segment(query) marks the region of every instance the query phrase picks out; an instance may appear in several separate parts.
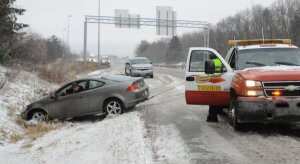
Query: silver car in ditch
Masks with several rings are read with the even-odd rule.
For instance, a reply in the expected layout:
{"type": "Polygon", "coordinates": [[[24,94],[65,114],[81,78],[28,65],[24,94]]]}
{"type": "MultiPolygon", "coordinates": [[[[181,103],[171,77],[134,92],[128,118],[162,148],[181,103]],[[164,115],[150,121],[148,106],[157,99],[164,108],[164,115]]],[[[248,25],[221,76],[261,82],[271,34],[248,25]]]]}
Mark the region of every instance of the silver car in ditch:
{"type": "Polygon", "coordinates": [[[95,75],[71,81],[52,93],[48,96],[27,106],[27,108],[21,115],[22,118],[28,120],[34,119],[35,120],[55,119],[56,118],[60,119],[69,118],[87,115],[116,114],[121,114],[127,109],[133,107],[139,103],[148,99],[149,95],[149,91],[148,87],[145,83],[143,78],[136,78],[120,75],[103,74],[99,75],[95,75]],[[76,92],[74,87],[78,90],[76,92]]]}

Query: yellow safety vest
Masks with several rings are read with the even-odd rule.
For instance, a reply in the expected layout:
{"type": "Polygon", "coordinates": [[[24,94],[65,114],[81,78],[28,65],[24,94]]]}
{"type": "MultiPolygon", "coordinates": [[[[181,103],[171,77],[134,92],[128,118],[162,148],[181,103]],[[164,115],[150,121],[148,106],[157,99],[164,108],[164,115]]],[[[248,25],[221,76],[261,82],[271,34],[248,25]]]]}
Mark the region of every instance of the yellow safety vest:
{"type": "Polygon", "coordinates": [[[213,59],[213,60],[215,67],[215,71],[217,72],[221,72],[222,63],[220,59],[216,58],[217,59],[213,59]]]}

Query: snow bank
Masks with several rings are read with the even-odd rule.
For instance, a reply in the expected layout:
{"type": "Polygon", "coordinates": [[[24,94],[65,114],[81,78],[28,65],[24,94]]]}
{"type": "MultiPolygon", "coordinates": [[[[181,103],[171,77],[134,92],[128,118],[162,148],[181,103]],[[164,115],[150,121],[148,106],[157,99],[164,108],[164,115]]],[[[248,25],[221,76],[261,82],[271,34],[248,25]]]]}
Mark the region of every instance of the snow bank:
{"type": "MultiPolygon", "coordinates": [[[[40,79],[35,75],[27,72],[21,71],[18,75],[14,80],[9,82],[7,86],[2,90],[0,90],[1,93],[0,98],[0,129],[3,131],[0,131],[0,143],[8,143],[7,137],[12,133],[18,132],[22,132],[22,128],[17,125],[15,119],[18,117],[16,116],[25,109],[27,105],[36,100],[36,98],[40,98],[48,94],[52,90],[58,86],[49,83],[40,79]]],[[[7,68],[1,67],[0,65],[0,79],[4,79],[7,68]]]]}
{"type": "Polygon", "coordinates": [[[107,163],[111,164],[128,163],[152,163],[152,155],[149,141],[148,141],[143,123],[138,112],[131,112],[112,118],[103,119],[103,121],[93,122],[88,121],[84,122],[78,122],[64,127],[58,130],[53,131],[34,142],[32,147],[23,149],[18,144],[8,146],[5,151],[1,147],[0,152],[0,160],[4,163],[18,163],[22,160],[22,163],[79,163],[77,164],[86,163],[107,163]]]}

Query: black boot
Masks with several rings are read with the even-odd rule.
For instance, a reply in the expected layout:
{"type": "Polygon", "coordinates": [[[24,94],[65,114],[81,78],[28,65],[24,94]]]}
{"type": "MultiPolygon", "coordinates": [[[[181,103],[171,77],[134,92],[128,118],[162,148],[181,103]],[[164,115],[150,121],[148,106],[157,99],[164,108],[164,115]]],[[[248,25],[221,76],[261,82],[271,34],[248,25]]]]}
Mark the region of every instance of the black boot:
{"type": "Polygon", "coordinates": [[[218,123],[218,119],[217,115],[215,116],[208,115],[207,118],[207,120],[205,121],[210,122],[214,122],[218,123]]]}
{"type": "Polygon", "coordinates": [[[218,108],[216,107],[214,107],[210,106],[209,109],[209,113],[207,117],[207,122],[218,122],[218,118],[217,114],[218,110],[217,112],[218,108]]]}

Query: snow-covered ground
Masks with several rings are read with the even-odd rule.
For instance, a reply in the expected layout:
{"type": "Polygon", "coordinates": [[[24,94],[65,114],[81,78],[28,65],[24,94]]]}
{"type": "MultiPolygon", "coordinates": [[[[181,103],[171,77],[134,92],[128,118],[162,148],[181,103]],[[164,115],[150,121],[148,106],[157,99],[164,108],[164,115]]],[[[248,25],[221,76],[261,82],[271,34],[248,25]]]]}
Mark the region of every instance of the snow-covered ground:
{"type": "Polygon", "coordinates": [[[0,147],[0,160],[4,163],[26,163],[30,164],[35,163],[79,163],[77,164],[86,163],[107,163],[111,164],[126,163],[130,164],[133,163],[151,163],[152,159],[152,155],[149,140],[148,142],[142,120],[137,112],[133,112],[112,118],[107,118],[103,120],[92,122],[88,119],[83,122],[70,123],[59,129],[52,131],[41,138],[33,142],[32,147],[26,148],[19,148],[22,146],[22,142],[15,144],[11,144],[5,147],[0,147]]]}
{"type": "MultiPolygon", "coordinates": [[[[25,109],[27,105],[36,100],[37,97],[45,96],[47,94],[52,90],[57,87],[57,86],[44,81],[40,79],[35,75],[27,72],[21,71],[16,78],[12,81],[2,90],[0,90],[1,95],[0,96],[0,143],[5,144],[9,142],[9,136],[15,134],[22,135],[23,131],[21,127],[16,124],[17,116],[21,112],[25,109]]],[[[4,79],[5,77],[6,68],[0,66],[0,79],[4,79]]]]}
{"type": "MultiPolygon", "coordinates": [[[[147,136],[143,122],[141,118],[141,114],[137,111],[133,111],[111,118],[100,119],[95,120],[88,118],[84,121],[76,121],[72,123],[66,123],[56,129],[33,141],[28,141],[26,137],[15,144],[9,142],[8,138],[1,140],[0,153],[0,163],[53,163],[130,163],[152,163],[152,154],[150,140],[147,136]]],[[[40,92],[47,92],[57,87],[47,83],[39,79],[34,75],[27,72],[21,72],[17,78],[7,86],[7,89],[1,90],[0,105],[0,109],[1,124],[2,128],[11,131],[18,131],[22,134],[23,129],[17,125],[15,120],[16,116],[30,101],[29,97],[41,97],[40,92]],[[17,105],[17,110],[10,117],[8,114],[10,105],[17,105]]],[[[2,73],[5,68],[1,67],[2,73]]],[[[0,77],[4,77],[3,72],[0,77]]]]}
{"type": "MultiPolygon", "coordinates": [[[[146,78],[145,81],[150,88],[150,93],[153,98],[136,106],[136,108],[119,116],[111,118],[89,117],[62,124],[56,129],[31,142],[25,139],[13,144],[6,140],[1,140],[0,151],[0,163],[50,163],[157,163],[178,163],[182,164],[191,163],[300,163],[300,129],[298,123],[293,126],[264,128],[259,125],[262,129],[253,128],[245,132],[235,132],[230,126],[226,118],[219,117],[219,124],[205,122],[208,110],[207,106],[186,106],[184,96],[183,71],[164,69],[155,71],[154,79],[146,78]]],[[[47,88],[52,89],[58,86],[49,84],[39,79],[33,74],[22,72],[15,81],[11,83],[5,91],[1,91],[0,102],[0,114],[1,128],[15,130],[22,132],[23,129],[16,125],[14,118],[9,112],[10,106],[17,106],[16,114],[27,104],[31,101],[31,97],[39,97],[50,90],[38,91],[47,88]]],[[[103,70],[110,73],[122,74],[124,70],[121,66],[113,66],[113,69],[103,70]]],[[[102,70],[93,72],[90,74],[98,74],[103,72],[102,70]]],[[[0,78],[2,74],[3,67],[0,67],[0,78]]]]}

